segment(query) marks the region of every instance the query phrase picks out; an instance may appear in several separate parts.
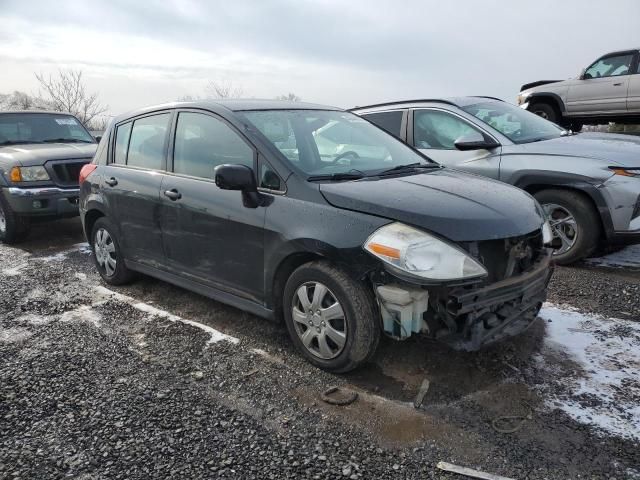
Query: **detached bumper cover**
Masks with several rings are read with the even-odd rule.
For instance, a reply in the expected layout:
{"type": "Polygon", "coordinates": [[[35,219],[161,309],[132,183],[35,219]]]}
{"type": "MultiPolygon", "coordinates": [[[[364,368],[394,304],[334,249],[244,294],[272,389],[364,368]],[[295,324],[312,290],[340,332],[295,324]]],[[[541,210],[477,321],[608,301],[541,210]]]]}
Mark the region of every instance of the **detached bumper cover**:
{"type": "Polygon", "coordinates": [[[20,215],[33,216],[73,216],[78,214],[78,210],[79,188],[39,187],[26,188],[12,187],[2,189],[2,193],[13,210],[20,215]]]}
{"type": "Polygon", "coordinates": [[[507,337],[519,334],[533,323],[542,304],[546,299],[548,286],[553,270],[550,263],[551,251],[540,259],[532,268],[520,275],[500,281],[482,288],[466,290],[451,291],[446,309],[450,315],[458,319],[459,331],[455,334],[442,339],[454,348],[462,350],[472,351],[507,337]]]}

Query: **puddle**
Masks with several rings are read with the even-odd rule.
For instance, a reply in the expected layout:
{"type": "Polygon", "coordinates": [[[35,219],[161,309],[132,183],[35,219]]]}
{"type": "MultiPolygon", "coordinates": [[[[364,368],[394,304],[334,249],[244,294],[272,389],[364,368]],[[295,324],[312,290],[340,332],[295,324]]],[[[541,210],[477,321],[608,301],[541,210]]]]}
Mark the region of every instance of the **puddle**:
{"type": "Polygon", "coordinates": [[[634,245],[625,248],[617,252],[600,257],[586,259],[584,262],[590,265],[617,268],[629,268],[640,269],[640,245],[634,245]]]}

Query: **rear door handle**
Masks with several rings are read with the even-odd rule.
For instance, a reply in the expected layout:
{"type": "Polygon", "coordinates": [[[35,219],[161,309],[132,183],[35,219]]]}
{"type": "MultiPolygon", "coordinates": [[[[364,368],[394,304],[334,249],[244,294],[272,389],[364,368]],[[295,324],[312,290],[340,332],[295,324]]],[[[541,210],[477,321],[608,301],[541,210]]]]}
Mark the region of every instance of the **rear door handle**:
{"type": "Polygon", "coordinates": [[[621,82],[617,83],[614,83],[613,86],[621,86],[624,84],[621,82]]]}
{"type": "Polygon", "coordinates": [[[110,186],[113,187],[117,185],[118,183],[117,179],[113,177],[110,178],[105,180],[105,183],[110,186]]]}
{"type": "Polygon", "coordinates": [[[163,194],[171,200],[174,201],[181,199],[182,196],[180,192],[176,189],[172,189],[170,190],[166,190],[163,194]]]}

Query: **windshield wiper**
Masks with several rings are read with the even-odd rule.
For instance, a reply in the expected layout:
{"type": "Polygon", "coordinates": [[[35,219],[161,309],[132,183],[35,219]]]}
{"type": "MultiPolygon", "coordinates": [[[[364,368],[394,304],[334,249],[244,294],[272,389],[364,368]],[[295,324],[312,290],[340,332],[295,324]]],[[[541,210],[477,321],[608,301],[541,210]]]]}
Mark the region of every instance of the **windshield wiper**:
{"type": "Polygon", "coordinates": [[[365,177],[364,173],[357,171],[349,171],[351,172],[346,172],[327,174],[313,175],[307,178],[307,181],[328,180],[332,181],[351,180],[355,180],[360,179],[365,177]]]}
{"type": "Polygon", "coordinates": [[[0,141],[0,146],[14,145],[27,144],[33,144],[42,143],[41,141],[23,140],[19,140],[11,141],[13,140],[9,140],[1,142],[0,141]]]}
{"type": "Polygon", "coordinates": [[[421,169],[426,169],[441,168],[441,165],[435,163],[425,164],[420,162],[416,162],[410,164],[400,165],[381,171],[376,175],[384,175],[397,172],[406,170],[421,169]]]}
{"type": "Polygon", "coordinates": [[[47,139],[42,141],[42,143],[93,143],[92,141],[74,138],[56,138],[54,139],[47,139]]]}

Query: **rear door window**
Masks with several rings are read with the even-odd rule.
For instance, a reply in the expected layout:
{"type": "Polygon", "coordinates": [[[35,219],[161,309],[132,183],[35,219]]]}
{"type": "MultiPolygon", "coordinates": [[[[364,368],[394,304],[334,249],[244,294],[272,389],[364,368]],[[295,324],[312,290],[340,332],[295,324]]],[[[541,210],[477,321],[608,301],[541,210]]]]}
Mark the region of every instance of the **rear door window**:
{"type": "Polygon", "coordinates": [[[210,115],[190,112],[180,112],[178,118],[174,145],[173,168],[174,173],[209,179],[213,179],[215,166],[226,164],[242,164],[254,168],[254,150],[242,138],[242,137],[223,121],[210,115]]]}
{"type": "Polygon", "coordinates": [[[399,110],[395,111],[374,113],[370,113],[361,116],[364,118],[398,138],[401,138],[401,130],[403,114],[403,111],[399,110]]]}
{"type": "Polygon", "coordinates": [[[134,121],[130,137],[127,158],[127,165],[144,168],[159,170],[163,169],[164,161],[164,148],[170,120],[170,113],[164,113],[162,114],[144,117],[134,121]]]}

